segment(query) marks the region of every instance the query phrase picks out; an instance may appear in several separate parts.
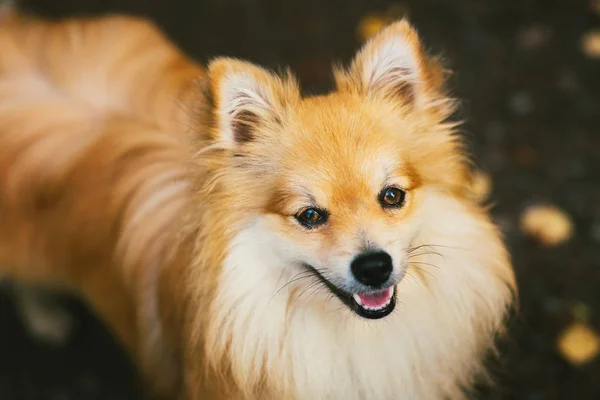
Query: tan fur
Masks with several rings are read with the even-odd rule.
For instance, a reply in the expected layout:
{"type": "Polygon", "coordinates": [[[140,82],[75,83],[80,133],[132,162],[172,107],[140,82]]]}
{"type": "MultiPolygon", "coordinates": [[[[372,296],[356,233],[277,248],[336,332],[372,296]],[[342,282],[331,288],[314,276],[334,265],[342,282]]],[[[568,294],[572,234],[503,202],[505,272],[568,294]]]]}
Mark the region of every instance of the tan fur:
{"type": "Polygon", "coordinates": [[[515,285],[509,257],[486,212],[469,200],[467,159],[452,124],[446,122],[454,104],[443,92],[443,73],[438,63],[423,52],[416,33],[406,22],[397,23],[370,41],[347,70],[336,70],[337,91],[323,97],[302,98],[293,76],[278,77],[252,64],[230,59],[213,60],[206,73],[172,46],[151,24],[134,18],[111,17],[50,22],[4,14],[0,23],[0,263],[3,273],[25,281],[49,284],[79,293],[105,319],[133,357],[154,393],[169,398],[199,399],[360,398],[461,399],[476,376],[513,299],[515,285]],[[406,247],[424,246],[417,263],[407,263],[406,275],[397,285],[399,304],[394,314],[377,321],[363,320],[322,291],[302,297],[315,279],[294,280],[301,262],[316,264],[341,281],[348,260],[365,241],[390,249],[396,260],[406,259],[406,247]],[[292,217],[308,200],[324,204],[332,215],[327,226],[308,233],[292,217]],[[407,191],[407,205],[395,212],[383,211],[375,198],[386,178],[407,191]]]}
{"type": "MultiPolygon", "coordinates": [[[[188,199],[187,159],[191,156],[181,142],[190,130],[185,107],[177,102],[180,97],[204,72],[184,57],[149,23],[134,18],[110,17],[98,20],[72,20],[54,23],[8,15],[0,24],[0,189],[0,264],[8,275],[29,281],[42,281],[80,292],[113,328],[134,358],[143,363],[150,362],[143,346],[145,336],[153,334],[154,327],[144,325],[145,287],[157,279],[157,269],[173,246],[178,218],[188,199]]],[[[162,371],[151,381],[161,385],[162,371]]]]}

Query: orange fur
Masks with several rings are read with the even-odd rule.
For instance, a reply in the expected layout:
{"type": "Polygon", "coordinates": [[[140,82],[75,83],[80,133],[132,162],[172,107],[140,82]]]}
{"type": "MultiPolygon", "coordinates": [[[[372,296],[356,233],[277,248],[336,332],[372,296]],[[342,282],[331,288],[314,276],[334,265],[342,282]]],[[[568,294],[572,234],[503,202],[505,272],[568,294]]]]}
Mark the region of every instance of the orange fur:
{"type": "MultiPolygon", "coordinates": [[[[151,333],[139,329],[144,311],[142,305],[148,270],[167,257],[175,240],[177,220],[188,199],[187,160],[192,156],[182,143],[190,130],[186,110],[177,101],[203,73],[202,69],[183,56],[149,23],[135,18],[115,17],[54,23],[8,15],[0,24],[0,147],[0,189],[0,265],[10,276],[34,282],[47,282],[79,292],[113,328],[132,355],[141,363],[148,363],[142,344],[151,333]],[[159,191],[165,196],[152,198],[159,191]]],[[[162,373],[151,381],[160,384],[162,373]]]]}
{"type": "MultiPolygon", "coordinates": [[[[437,62],[424,53],[413,29],[405,22],[395,24],[370,42],[347,70],[336,70],[337,91],[325,96],[302,98],[293,76],[278,77],[258,67],[237,60],[217,59],[205,71],[178,51],[153,25],[135,18],[115,17],[49,22],[5,14],[0,23],[0,272],[19,279],[50,284],[81,294],[106,321],[131,354],[154,393],[170,398],[314,398],[315,393],[329,398],[385,396],[460,399],[481,370],[481,360],[492,345],[516,290],[510,262],[499,236],[485,212],[468,198],[469,174],[461,142],[447,119],[454,103],[443,92],[443,73],[437,62]],[[373,355],[351,344],[373,336],[368,324],[354,316],[343,330],[349,314],[319,295],[298,302],[307,282],[287,285],[282,298],[273,289],[292,282],[295,269],[265,270],[277,241],[284,253],[293,247],[332,274],[342,274],[331,262],[355,251],[363,237],[381,246],[390,246],[397,234],[411,246],[448,244],[448,267],[428,272],[410,265],[397,290],[408,305],[386,318],[411,323],[408,329],[389,323],[407,343],[394,344],[394,358],[385,361],[393,372],[375,388],[357,363],[374,366],[373,355]],[[293,216],[309,199],[326,205],[332,216],[327,226],[309,233],[299,228],[293,216]],[[396,212],[383,212],[375,199],[384,177],[407,190],[407,205],[396,212]],[[436,335],[457,335],[429,350],[420,341],[419,325],[447,330],[436,335]],[[349,361],[338,368],[327,370],[329,352],[349,361]],[[430,305],[430,314],[418,325],[418,299],[430,305]],[[322,360],[332,383],[312,379],[322,360]],[[395,65],[398,39],[407,64],[395,65]],[[263,244],[253,229],[256,221],[267,238],[263,244]],[[457,245],[474,246],[470,253],[461,253],[457,245]],[[447,310],[436,311],[437,304],[452,303],[447,310]],[[465,284],[466,295],[452,290],[465,284]],[[260,273],[256,286],[246,286],[260,273]],[[417,279],[418,287],[411,286],[408,278],[417,279]],[[310,361],[302,357],[319,350],[310,361]]],[[[372,321],[371,328],[384,331],[387,325],[372,321]]]]}

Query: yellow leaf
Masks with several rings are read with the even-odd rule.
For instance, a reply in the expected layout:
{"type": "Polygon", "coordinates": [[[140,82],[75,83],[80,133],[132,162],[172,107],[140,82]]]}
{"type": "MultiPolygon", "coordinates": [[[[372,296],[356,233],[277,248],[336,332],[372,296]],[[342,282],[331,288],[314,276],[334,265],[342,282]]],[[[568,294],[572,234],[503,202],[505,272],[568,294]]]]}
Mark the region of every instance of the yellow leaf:
{"type": "Polygon", "coordinates": [[[525,210],[521,217],[520,225],[523,232],[527,235],[534,238],[546,246],[555,246],[566,241],[571,237],[573,229],[573,225],[569,216],[562,210],[557,207],[550,205],[540,205],[532,206],[525,210]]]}
{"type": "Polygon", "coordinates": [[[588,57],[593,58],[600,58],[600,30],[594,30],[596,31],[591,31],[583,35],[581,39],[581,46],[583,51],[588,57]]]}
{"type": "Polygon", "coordinates": [[[586,325],[581,323],[575,323],[570,326],[560,334],[557,345],[559,352],[565,360],[574,365],[582,365],[590,361],[595,358],[600,350],[600,341],[596,332],[586,325]]]}

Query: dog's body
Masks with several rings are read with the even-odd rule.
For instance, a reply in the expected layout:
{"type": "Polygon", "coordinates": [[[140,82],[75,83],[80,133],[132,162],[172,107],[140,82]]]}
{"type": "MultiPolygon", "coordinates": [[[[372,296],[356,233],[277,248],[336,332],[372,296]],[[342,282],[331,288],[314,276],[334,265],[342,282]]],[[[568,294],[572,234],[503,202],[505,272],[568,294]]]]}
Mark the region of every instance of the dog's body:
{"type": "Polygon", "coordinates": [[[184,57],[150,23],[121,17],[51,23],[6,14],[0,23],[0,259],[4,274],[28,282],[49,284],[79,293],[107,321],[139,366],[154,394],[191,399],[211,398],[460,399],[482,371],[482,363],[514,297],[514,277],[503,243],[484,210],[469,200],[467,161],[447,119],[453,104],[443,94],[440,66],[423,52],[414,31],[404,22],[390,27],[367,45],[347,71],[336,71],[337,91],[322,97],[302,98],[292,77],[280,78],[249,64],[225,58],[212,62],[207,71],[184,57]],[[372,275],[375,260],[386,276],[372,275]]]}

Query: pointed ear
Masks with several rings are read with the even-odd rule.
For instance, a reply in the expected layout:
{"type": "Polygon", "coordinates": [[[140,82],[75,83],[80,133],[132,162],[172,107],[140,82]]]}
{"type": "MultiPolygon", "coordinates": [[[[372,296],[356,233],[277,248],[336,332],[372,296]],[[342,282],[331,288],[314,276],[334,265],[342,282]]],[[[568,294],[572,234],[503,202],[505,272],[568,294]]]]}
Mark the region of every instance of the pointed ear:
{"type": "Polygon", "coordinates": [[[228,58],[220,58],[209,63],[208,74],[213,105],[213,114],[216,124],[215,139],[228,148],[232,148],[256,140],[260,133],[277,127],[286,108],[289,104],[299,97],[299,89],[292,76],[282,79],[266,70],[247,62],[228,58]]]}
{"type": "Polygon", "coordinates": [[[338,88],[342,90],[358,91],[362,94],[368,96],[379,96],[397,99],[405,103],[426,106],[442,97],[442,88],[444,80],[443,71],[438,61],[428,56],[423,49],[416,31],[405,19],[390,25],[383,29],[367,42],[357,54],[349,69],[336,71],[336,80],[338,88]]]}

